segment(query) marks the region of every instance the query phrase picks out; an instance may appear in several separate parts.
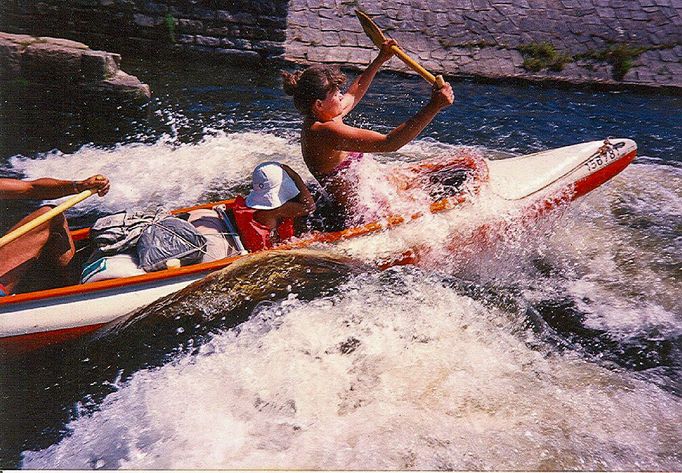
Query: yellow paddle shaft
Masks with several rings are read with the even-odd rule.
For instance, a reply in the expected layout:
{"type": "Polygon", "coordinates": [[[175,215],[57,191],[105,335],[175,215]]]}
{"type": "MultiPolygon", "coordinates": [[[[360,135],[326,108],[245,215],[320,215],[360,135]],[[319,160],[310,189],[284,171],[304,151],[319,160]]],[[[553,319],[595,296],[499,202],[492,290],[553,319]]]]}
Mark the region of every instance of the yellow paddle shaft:
{"type": "Polygon", "coordinates": [[[37,227],[89,197],[94,194],[92,190],[86,190],[69,199],[47,212],[19,227],[0,238],[0,248],[29,232],[37,227]]]}
{"type": "Polygon", "coordinates": [[[408,66],[420,75],[429,82],[433,84],[437,85],[438,88],[442,88],[445,83],[443,78],[441,75],[435,76],[428,71],[424,68],[418,63],[410,57],[398,46],[394,45],[391,48],[395,55],[401,60],[408,66]]]}

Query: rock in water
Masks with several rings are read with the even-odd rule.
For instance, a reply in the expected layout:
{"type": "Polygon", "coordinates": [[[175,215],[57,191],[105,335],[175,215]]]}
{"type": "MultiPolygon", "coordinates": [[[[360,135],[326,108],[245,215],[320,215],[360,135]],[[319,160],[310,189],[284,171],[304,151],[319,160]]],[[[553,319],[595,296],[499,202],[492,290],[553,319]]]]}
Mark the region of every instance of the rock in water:
{"type": "Polygon", "coordinates": [[[352,259],[329,252],[303,249],[282,251],[274,250],[245,257],[221,270],[217,271],[177,292],[115,320],[95,333],[92,340],[121,336],[131,331],[140,332],[140,338],[149,333],[159,337],[166,328],[174,337],[179,330],[187,334],[200,335],[216,328],[226,328],[247,320],[255,306],[264,301],[278,301],[294,293],[299,298],[307,300],[317,297],[334,289],[351,275],[369,271],[368,267],[352,259]]]}

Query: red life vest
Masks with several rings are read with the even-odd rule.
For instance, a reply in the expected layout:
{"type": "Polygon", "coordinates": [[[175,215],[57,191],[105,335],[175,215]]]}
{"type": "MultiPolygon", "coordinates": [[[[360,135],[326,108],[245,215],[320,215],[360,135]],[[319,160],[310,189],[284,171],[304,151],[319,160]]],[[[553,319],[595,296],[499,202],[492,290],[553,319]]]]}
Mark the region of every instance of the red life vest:
{"type": "MultiPolygon", "coordinates": [[[[241,196],[237,196],[232,209],[241,239],[246,249],[252,252],[271,247],[273,246],[271,236],[273,232],[270,228],[254,220],[254,215],[257,209],[253,209],[246,206],[245,199],[241,196]]],[[[290,238],[294,235],[293,219],[285,218],[275,230],[280,242],[290,238]]]]}

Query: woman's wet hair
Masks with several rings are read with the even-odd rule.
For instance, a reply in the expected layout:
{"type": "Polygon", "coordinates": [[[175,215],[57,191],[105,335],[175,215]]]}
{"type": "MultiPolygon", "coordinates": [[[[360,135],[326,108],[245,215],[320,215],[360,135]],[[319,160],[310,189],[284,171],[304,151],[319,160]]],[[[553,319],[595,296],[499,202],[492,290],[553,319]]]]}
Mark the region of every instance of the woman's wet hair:
{"type": "Polygon", "coordinates": [[[346,82],[346,76],[336,67],[321,65],[314,65],[307,68],[303,71],[298,71],[294,73],[282,72],[284,90],[288,95],[292,95],[294,99],[294,105],[302,114],[306,115],[310,114],[312,106],[316,100],[324,100],[331,90],[340,88],[346,82]]]}

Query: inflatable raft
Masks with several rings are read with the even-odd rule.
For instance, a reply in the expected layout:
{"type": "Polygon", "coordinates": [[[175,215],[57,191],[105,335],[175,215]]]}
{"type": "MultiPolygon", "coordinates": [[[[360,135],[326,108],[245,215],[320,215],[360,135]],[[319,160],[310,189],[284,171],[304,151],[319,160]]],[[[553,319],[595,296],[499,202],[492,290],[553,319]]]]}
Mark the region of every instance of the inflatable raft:
{"type": "MultiPolygon", "coordinates": [[[[59,342],[90,332],[122,315],[182,288],[214,271],[225,267],[243,256],[236,256],[216,261],[169,269],[128,277],[99,281],[53,289],[12,295],[0,298],[0,353],[20,352],[59,342]]],[[[627,139],[610,139],[603,141],[589,142],[501,160],[476,159],[464,161],[460,158],[423,162],[410,166],[418,175],[444,182],[462,175],[463,170],[473,186],[468,186],[468,192],[455,192],[450,195],[436,194],[430,208],[431,213],[454,211],[478,189],[488,185],[490,191],[506,200],[537,209],[540,201],[542,209],[551,209],[558,204],[553,196],[562,195],[562,201],[575,199],[596,188],[623,170],[636,156],[637,147],[634,141],[627,139]]],[[[392,216],[385,220],[336,232],[309,234],[277,248],[283,249],[307,247],[317,243],[333,243],[382,231],[421,218],[421,213],[407,216],[392,216]]],[[[88,245],[89,228],[72,231],[73,240],[80,246],[88,245]]],[[[196,209],[211,208],[217,204],[232,205],[233,201],[228,200],[173,211],[181,213],[196,209]]],[[[396,258],[381,267],[408,263],[409,259],[396,258]]]]}

